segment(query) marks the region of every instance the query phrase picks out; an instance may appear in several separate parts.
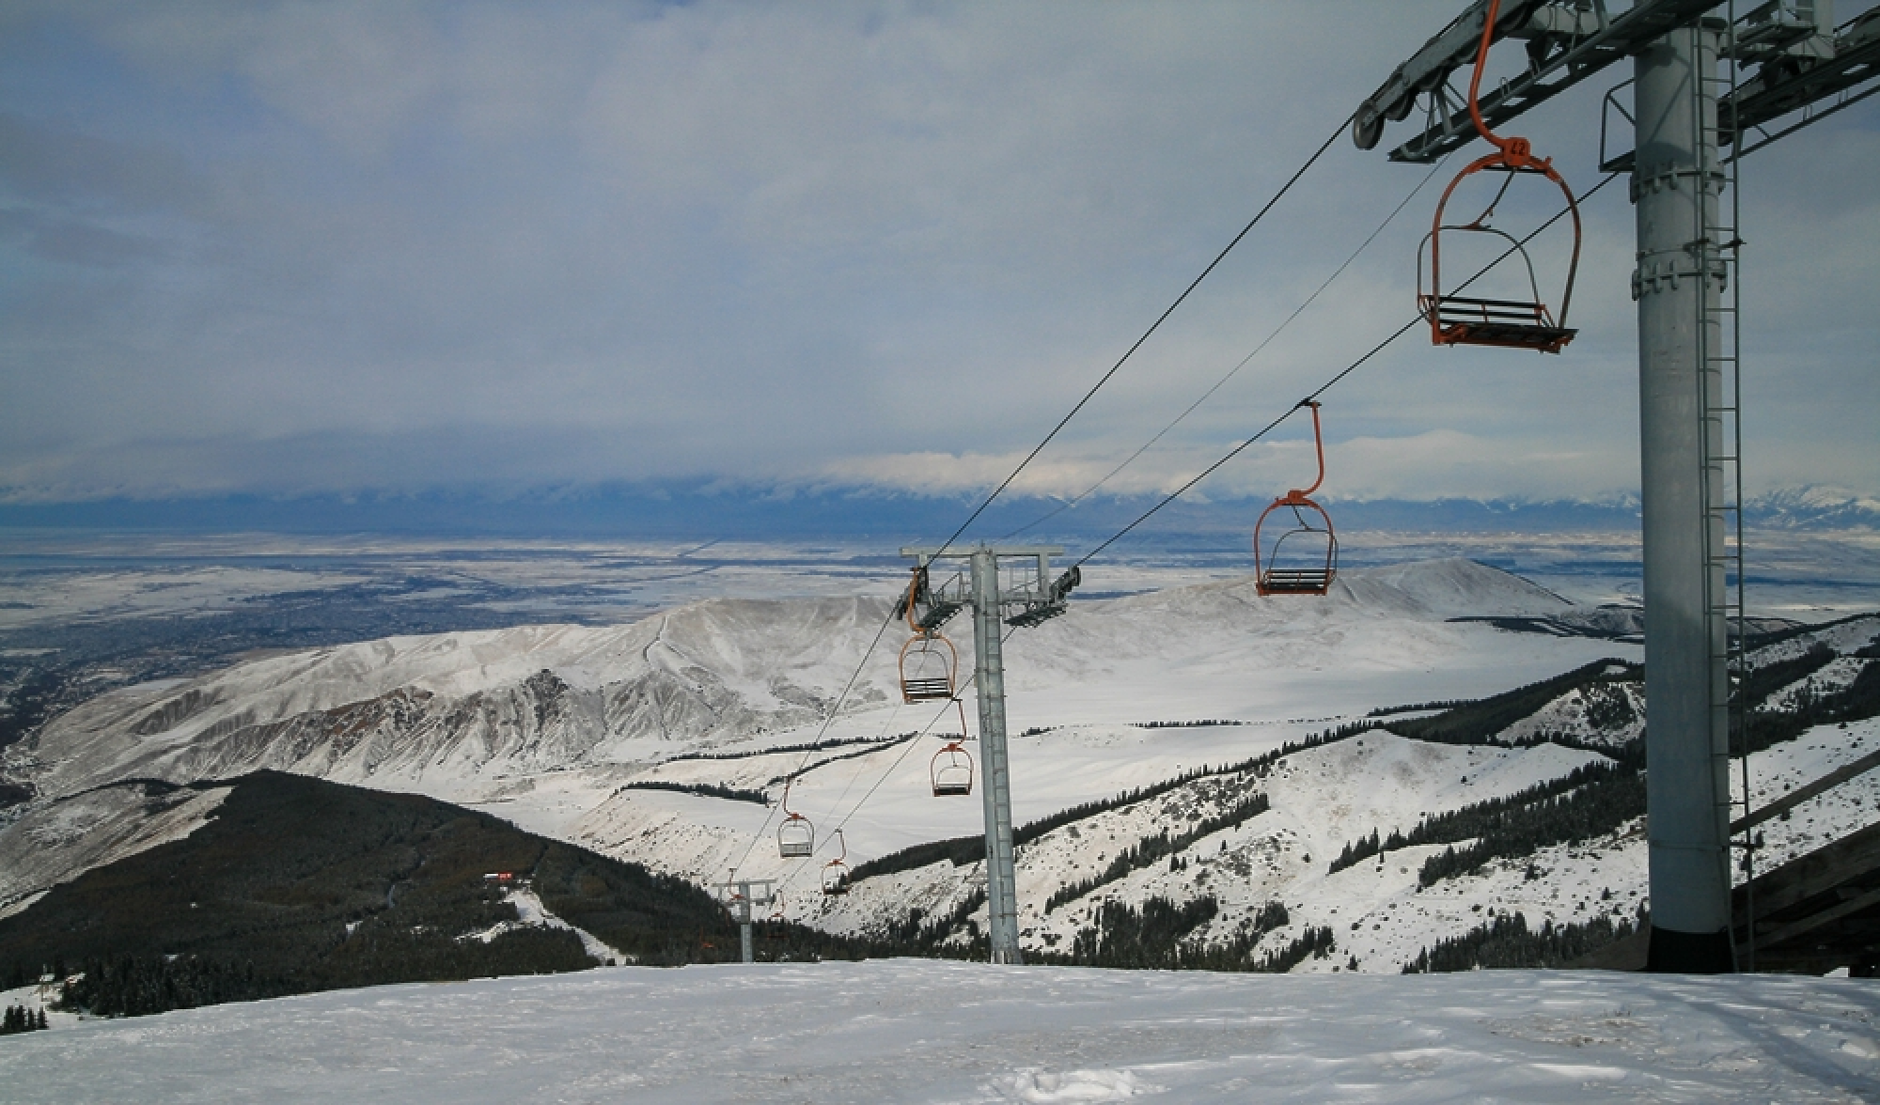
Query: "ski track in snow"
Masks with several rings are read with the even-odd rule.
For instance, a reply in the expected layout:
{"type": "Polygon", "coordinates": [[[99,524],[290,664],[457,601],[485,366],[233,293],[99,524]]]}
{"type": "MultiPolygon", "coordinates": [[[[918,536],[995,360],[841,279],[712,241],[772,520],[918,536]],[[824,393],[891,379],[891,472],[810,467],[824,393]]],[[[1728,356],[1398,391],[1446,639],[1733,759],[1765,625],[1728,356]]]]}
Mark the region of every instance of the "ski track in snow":
{"type": "Polygon", "coordinates": [[[88,1021],[6,1039],[0,1049],[0,1087],[16,1105],[104,1102],[587,1103],[814,1102],[818,1103],[1185,1102],[1856,1102],[1880,1099],[1880,991],[1868,980],[1751,976],[1701,978],[1596,972],[1491,971],[1460,975],[1332,978],[1111,971],[887,959],[868,963],[602,969],[571,975],[344,991],[116,1021],[88,1021]]]}

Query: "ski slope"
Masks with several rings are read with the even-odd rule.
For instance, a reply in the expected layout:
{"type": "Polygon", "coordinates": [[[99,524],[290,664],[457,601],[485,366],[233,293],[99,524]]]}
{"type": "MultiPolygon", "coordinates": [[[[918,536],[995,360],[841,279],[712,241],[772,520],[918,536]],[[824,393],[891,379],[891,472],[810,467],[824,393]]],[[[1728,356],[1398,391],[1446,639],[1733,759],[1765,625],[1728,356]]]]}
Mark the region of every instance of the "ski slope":
{"type": "Polygon", "coordinates": [[[756,1102],[893,1103],[1295,1102],[1302,1103],[1539,1102],[1859,1102],[1880,1099],[1880,993],[1869,980],[1752,976],[1694,978],[1598,972],[1491,971],[1457,975],[1301,977],[995,966],[954,962],[887,960],[864,963],[601,969],[570,975],[333,992],[117,1021],[72,1022],[0,1041],[0,1085],[13,1105],[75,1105],[88,1102],[207,1103],[400,1101],[401,1105],[756,1102]]]}

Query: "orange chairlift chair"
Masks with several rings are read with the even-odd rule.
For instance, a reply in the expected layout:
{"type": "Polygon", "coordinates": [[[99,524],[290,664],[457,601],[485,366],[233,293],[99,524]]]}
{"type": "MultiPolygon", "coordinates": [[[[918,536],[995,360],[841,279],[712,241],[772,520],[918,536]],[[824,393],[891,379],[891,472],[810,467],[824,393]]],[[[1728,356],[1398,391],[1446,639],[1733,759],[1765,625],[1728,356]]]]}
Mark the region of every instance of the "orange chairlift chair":
{"type": "Polygon", "coordinates": [[[1259,595],[1325,595],[1336,576],[1337,540],[1329,515],[1308,496],[1322,484],[1324,477],[1324,456],[1318,402],[1308,399],[1299,406],[1311,407],[1319,476],[1309,488],[1291,490],[1274,501],[1258,518],[1253,538],[1256,589],[1259,595]],[[1282,509],[1292,512],[1294,526],[1265,544],[1262,531],[1269,517],[1282,509]]]}
{"type": "Polygon", "coordinates": [[[950,733],[938,734],[946,742],[930,763],[930,776],[934,797],[966,796],[971,794],[974,770],[971,755],[962,747],[967,735],[963,703],[956,698],[953,703],[957,713],[959,727],[957,735],[950,733]]]}
{"type": "Polygon", "coordinates": [[[821,880],[822,893],[829,896],[846,894],[849,888],[850,869],[846,863],[846,844],[842,829],[836,829],[835,833],[841,850],[839,856],[824,864],[821,880]]]}
{"type": "Polygon", "coordinates": [[[781,804],[785,817],[778,830],[777,836],[780,859],[806,858],[812,855],[814,850],[814,829],[812,823],[802,815],[791,811],[788,806],[788,794],[794,778],[786,780],[786,786],[781,804]]]}
{"type": "Polygon", "coordinates": [[[1499,137],[1490,131],[1479,111],[1478,92],[1496,21],[1500,0],[1490,0],[1469,90],[1468,107],[1476,129],[1495,149],[1466,166],[1447,187],[1436,209],[1431,233],[1423,240],[1429,251],[1429,293],[1423,291],[1422,246],[1418,252],[1418,307],[1430,323],[1434,345],[1476,345],[1530,349],[1557,354],[1577,333],[1566,325],[1581,246],[1581,222],[1574,195],[1548,159],[1536,158],[1526,137],[1499,137]],[[1556,184],[1565,196],[1573,225],[1573,245],[1557,319],[1544,302],[1531,260],[1520,239],[1487,224],[1518,174],[1540,175],[1556,184]],[[1526,272],[1526,298],[1507,299],[1460,295],[1461,289],[1445,293],[1441,273],[1442,248],[1446,234],[1452,239],[1464,234],[1485,234],[1509,247],[1495,262],[1517,254],[1526,272]],[[1485,210],[1469,223],[1445,224],[1444,210],[1452,195],[1465,178],[1485,170],[1509,173],[1485,210]]]}
{"type": "Polygon", "coordinates": [[[930,766],[933,795],[938,797],[971,795],[973,779],[973,766],[971,758],[957,739],[946,744],[934,757],[930,766]]]}
{"type": "Polygon", "coordinates": [[[936,630],[923,628],[915,618],[917,598],[925,582],[923,568],[915,568],[905,604],[906,619],[914,634],[902,648],[900,656],[900,675],[904,701],[909,704],[925,701],[955,698],[958,651],[947,638],[936,630]]]}

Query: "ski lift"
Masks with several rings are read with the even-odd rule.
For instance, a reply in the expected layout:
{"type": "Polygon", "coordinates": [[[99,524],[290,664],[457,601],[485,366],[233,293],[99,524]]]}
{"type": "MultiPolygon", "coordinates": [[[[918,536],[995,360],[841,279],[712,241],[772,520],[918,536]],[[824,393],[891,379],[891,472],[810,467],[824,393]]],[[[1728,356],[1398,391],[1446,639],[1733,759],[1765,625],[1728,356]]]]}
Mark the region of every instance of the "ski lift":
{"type": "Polygon", "coordinates": [[[1423,247],[1418,250],[1418,309],[1429,321],[1434,345],[1475,345],[1532,349],[1557,354],[1578,332],[1566,325],[1581,246],[1581,224],[1575,196],[1547,158],[1536,158],[1526,137],[1501,138],[1490,131],[1479,110],[1478,91],[1496,22],[1499,0],[1490,0],[1469,90],[1468,107],[1476,129],[1496,149],[1466,166],[1448,186],[1437,206],[1430,234],[1423,239],[1429,250],[1429,293],[1423,291],[1423,247]],[[1519,175],[1539,175],[1556,184],[1566,198],[1573,225],[1573,245],[1557,319],[1545,304],[1532,260],[1519,239],[1487,223],[1519,175]],[[1464,234],[1483,234],[1507,247],[1498,260],[1517,254],[1527,276],[1526,287],[1513,293],[1524,298],[1492,298],[1460,295],[1460,288],[1444,293],[1440,268],[1445,234],[1453,241],[1464,234]],[[1469,223],[1444,223],[1445,205],[1465,178],[1487,170],[1509,174],[1483,212],[1469,223]]]}
{"type": "Polygon", "coordinates": [[[814,854],[814,831],[812,823],[802,815],[790,811],[787,802],[793,778],[786,780],[786,786],[781,805],[786,817],[779,827],[777,835],[780,859],[805,858],[814,854]]]}
{"type": "Polygon", "coordinates": [[[1299,404],[1312,409],[1316,453],[1318,458],[1318,477],[1309,488],[1290,490],[1267,507],[1257,521],[1253,537],[1256,591],[1260,595],[1325,595],[1336,576],[1337,541],[1329,515],[1308,496],[1323,483],[1324,459],[1318,402],[1308,399],[1299,404]],[[1283,509],[1291,512],[1294,525],[1266,545],[1261,533],[1269,517],[1283,509]]]}
{"type": "Polygon", "coordinates": [[[973,767],[971,757],[956,739],[948,743],[933,757],[930,767],[933,794],[937,797],[960,796],[970,795],[973,781],[973,767]]]}
{"type": "Polygon", "coordinates": [[[914,634],[902,648],[900,656],[900,675],[904,701],[910,704],[922,701],[950,699],[955,695],[955,677],[958,667],[958,651],[947,638],[936,630],[923,628],[915,618],[917,598],[924,582],[922,569],[916,568],[905,604],[906,618],[914,634]]]}
{"type": "Polygon", "coordinates": [[[901,683],[905,703],[953,698],[955,693],[954,678],[958,663],[957,650],[945,636],[935,632],[919,632],[904,645],[900,658],[901,683]]]}
{"type": "Polygon", "coordinates": [[[841,849],[840,855],[824,864],[821,882],[822,892],[826,895],[841,895],[848,893],[850,873],[846,860],[846,844],[842,829],[834,831],[841,849]]]}

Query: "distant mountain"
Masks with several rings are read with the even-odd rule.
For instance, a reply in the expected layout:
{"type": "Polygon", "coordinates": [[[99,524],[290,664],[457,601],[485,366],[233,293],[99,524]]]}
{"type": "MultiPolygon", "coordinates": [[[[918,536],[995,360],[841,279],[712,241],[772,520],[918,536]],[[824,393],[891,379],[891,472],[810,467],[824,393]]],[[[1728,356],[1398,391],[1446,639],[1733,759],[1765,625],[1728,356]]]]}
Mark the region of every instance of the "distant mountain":
{"type": "MultiPolygon", "coordinates": [[[[683,753],[737,746],[762,749],[776,732],[818,723],[852,678],[843,711],[858,715],[899,702],[895,651],[880,651],[856,669],[891,616],[888,604],[873,599],[723,600],[696,603],[622,627],[541,626],[385,639],[262,658],[178,685],[154,685],[101,696],[52,721],[17,761],[19,773],[43,795],[60,796],[128,776],[184,783],[270,769],[448,795],[478,793],[492,779],[579,766],[655,762],[683,753]]],[[[1424,624],[1486,611],[1502,617],[1565,615],[1574,604],[1509,572],[1454,558],[1346,572],[1321,604],[1259,598],[1248,578],[1073,605],[1071,613],[1027,635],[1039,679],[1075,683],[1103,682],[1091,666],[1162,667],[1173,657],[1218,658],[1224,651],[1293,662],[1395,666],[1442,644],[1424,624]]],[[[961,634],[962,664],[971,664],[970,634],[961,634]]]]}
{"type": "Polygon", "coordinates": [[[1880,529],[1880,498],[1843,489],[1810,486],[1778,491],[1751,499],[1747,505],[1746,517],[1755,524],[1786,529],[1880,529]]]}
{"type": "MultiPolygon", "coordinates": [[[[744,485],[697,481],[636,485],[600,485],[498,494],[469,489],[283,497],[250,495],[152,500],[41,501],[0,488],[0,527],[308,534],[353,533],[512,536],[628,536],[641,538],[766,540],[874,537],[893,542],[938,538],[978,505],[980,496],[898,493],[874,487],[744,485]]],[[[1639,497],[1633,492],[1544,500],[1516,498],[1347,499],[1330,492],[1321,499],[1333,509],[1341,528],[1483,533],[1600,532],[1638,528],[1639,497]]],[[[1160,496],[1092,496],[1069,508],[1062,499],[1009,493],[994,501],[980,517],[981,532],[998,533],[1024,528],[1031,536],[1075,542],[1105,538],[1138,516],[1160,496]]],[[[1750,501],[1750,518],[1758,524],[1871,528],[1880,524],[1880,498],[1845,489],[1803,487],[1775,491],[1750,501]]],[[[1161,511],[1146,538],[1241,532],[1270,500],[1255,497],[1175,501],[1161,511]]]]}

